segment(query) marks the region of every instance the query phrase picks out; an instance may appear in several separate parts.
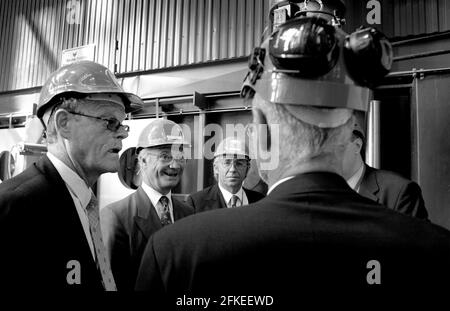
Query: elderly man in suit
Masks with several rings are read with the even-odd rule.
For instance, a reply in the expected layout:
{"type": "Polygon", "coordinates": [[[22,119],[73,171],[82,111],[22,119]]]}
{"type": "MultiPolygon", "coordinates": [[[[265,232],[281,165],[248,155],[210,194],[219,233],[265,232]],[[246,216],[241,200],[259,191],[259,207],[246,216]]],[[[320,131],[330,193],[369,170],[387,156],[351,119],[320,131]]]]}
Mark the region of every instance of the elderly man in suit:
{"type": "Polygon", "coordinates": [[[393,172],[373,168],[364,163],[362,155],[365,149],[365,137],[363,128],[357,118],[355,118],[355,127],[345,151],[343,166],[343,175],[350,187],[361,195],[370,199],[386,207],[407,215],[423,219],[427,219],[428,215],[419,185],[413,181],[407,179],[393,172]]]}
{"type": "Polygon", "coordinates": [[[248,148],[245,142],[233,137],[228,137],[221,141],[215,150],[213,166],[214,170],[214,175],[218,183],[192,194],[187,199],[187,204],[191,206],[196,213],[221,208],[229,208],[241,206],[256,202],[264,197],[261,193],[247,189],[242,187],[243,182],[250,168],[250,160],[248,148]]]}
{"type": "Polygon", "coordinates": [[[115,291],[116,287],[103,242],[99,222],[99,208],[92,187],[103,172],[117,172],[119,164],[118,154],[122,147],[122,140],[128,136],[128,127],[121,124],[127,113],[142,106],[142,101],[136,95],[125,93],[112,73],[105,67],[91,61],[84,61],[65,66],[51,74],[41,91],[37,113],[46,128],[48,151],[39,161],[15,177],[0,184],[0,245],[1,249],[0,264],[0,288],[53,292],[60,290],[102,290],[115,291]]]}
{"type": "Polygon", "coordinates": [[[174,308],[190,297],[205,297],[214,306],[225,305],[231,308],[244,304],[263,303],[259,307],[274,310],[286,310],[295,309],[312,295],[318,295],[320,300],[342,291],[343,297],[363,291],[374,299],[384,299],[383,294],[392,290],[392,296],[397,294],[399,288],[425,292],[432,286],[438,288],[447,284],[450,273],[450,232],[436,225],[386,209],[354,192],[341,176],[344,151],[353,129],[353,109],[364,110],[369,98],[369,89],[359,85],[374,83],[386,73],[390,63],[390,44],[374,30],[367,30],[353,35],[349,48],[353,48],[346,67],[337,49],[344,48],[342,33],[333,27],[338,17],[327,20],[316,16],[316,8],[308,15],[299,17],[278,26],[277,30],[252,54],[249,64],[250,70],[243,87],[243,96],[252,103],[253,122],[257,125],[256,139],[265,156],[257,152],[257,161],[262,177],[270,186],[268,195],[263,199],[245,208],[214,210],[189,217],[153,235],[145,249],[136,285],[137,290],[149,290],[149,300],[174,308]],[[354,61],[371,67],[362,73],[354,61]],[[278,161],[270,161],[278,156],[278,161]]]}
{"type": "Polygon", "coordinates": [[[138,163],[143,182],[136,192],[119,201],[107,206],[101,210],[101,219],[107,250],[110,257],[112,270],[119,290],[133,290],[137,273],[141,259],[142,253],[150,236],[159,229],[193,213],[192,208],[173,197],[171,191],[180,181],[185,164],[185,159],[183,153],[183,146],[187,144],[184,139],[181,127],[172,121],[163,119],[158,119],[153,121],[143,130],[140,136],[137,148],[138,156],[138,163]]]}

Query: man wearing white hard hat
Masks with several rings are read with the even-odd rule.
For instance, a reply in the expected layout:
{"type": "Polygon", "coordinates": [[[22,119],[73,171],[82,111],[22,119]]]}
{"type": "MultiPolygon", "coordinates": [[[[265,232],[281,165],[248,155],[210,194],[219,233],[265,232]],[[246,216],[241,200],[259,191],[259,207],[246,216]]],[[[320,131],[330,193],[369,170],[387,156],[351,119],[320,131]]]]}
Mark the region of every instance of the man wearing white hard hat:
{"type": "Polygon", "coordinates": [[[214,175],[218,183],[192,194],[187,199],[187,204],[191,206],[196,213],[221,208],[230,208],[243,206],[256,202],[264,197],[263,195],[258,192],[243,188],[242,185],[250,168],[250,160],[248,148],[244,142],[234,137],[228,137],[221,141],[215,150],[213,166],[214,170],[214,175]]]}
{"type": "Polygon", "coordinates": [[[138,290],[149,290],[156,302],[175,306],[179,297],[226,297],[221,302],[227,305],[255,304],[256,296],[267,310],[296,310],[306,300],[317,296],[316,303],[338,293],[345,302],[362,291],[373,299],[384,299],[383,294],[392,289],[392,296],[397,295],[399,290],[446,286],[450,275],[450,232],[445,229],[385,208],[359,195],[349,187],[342,175],[342,165],[344,150],[353,130],[353,110],[365,110],[369,99],[369,89],[388,72],[392,61],[391,47],[385,36],[373,29],[363,29],[347,35],[339,27],[341,19],[328,11],[321,11],[320,17],[315,14],[329,1],[323,0],[311,12],[307,5],[315,1],[302,1],[307,8],[278,27],[251,56],[249,63],[250,71],[243,86],[242,95],[251,103],[259,148],[269,155],[279,155],[278,167],[262,169],[267,160],[257,152],[257,160],[263,178],[269,185],[268,196],[245,208],[216,210],[198,214],[155,234],[145,249],[136,285],[138,290]],[[273,152],[277,145],[280,152],[273,152]]]}
{"type": "Polygon", "coordinates": [[[89,61],[82,61],[65,66],[52,73],[41,90],[37,114],[46,130],[48,152],[36,163],[17,176],[0,184],[0,244],[2,255],[0,259],[0,288],[53,292],[60,290],[100,290],[115,291],[116,287],[103,242],[99,220],[99,208],[93,188],[100,174],[118,171],[119,161],[118,154],[122,147],[122,140],[127,137],[129,128],[122,124],[126,114],[142,107],[142,100],[134,94],[126,93],[113,75],[105,66],[89,61]]]}
{"type": "Polygon", "coordinates": [[[143,250],[148,240],[154,232],[176,221],[193,213],[193,209],[172,196],[171,190],[180,182],[186,161],[183,152],[183,146],[189,145],[185,140],[180,126],[172,121],[164,119],[154,120],[141,132],[137,147],[139,169],[143,183],[134,193],[119,201],[109,205],[101,210],[101,221],[107,250],[110,257],[112,270],[117,283],[118,290],[133,290],[143,250]]]}

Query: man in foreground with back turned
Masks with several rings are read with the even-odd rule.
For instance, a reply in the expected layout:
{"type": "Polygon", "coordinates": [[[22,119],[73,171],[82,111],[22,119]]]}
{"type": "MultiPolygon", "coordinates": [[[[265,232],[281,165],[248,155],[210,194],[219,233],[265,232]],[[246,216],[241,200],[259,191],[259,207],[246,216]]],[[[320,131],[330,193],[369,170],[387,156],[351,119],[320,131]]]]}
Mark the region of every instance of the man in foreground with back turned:
{"type": "Polygon", "coordinates": [[[361,30],[350,35],[353,42],[345,51],[340,31],[331,25],[330,21],[313,16],[294,19],[285,23],[252,54],[249,64],[251,70],[243,85],[243,96],[252,101],[254,122],[257,126],[256,136],[259,143],[257,161],[263,177],[270,187],[267,197],[245,208],[235,209],[221,209],[192,216],[154,234],[145,249],[135,289],[149,291],[149,299],[173,308],[185,306],[192,297],[211,298],[200,302],[220,306],[255,306],[256,297],[265,297],[264,306],[271,310],[290,310],[315,294],[326,300],[329,296],[341,292],[346,294],[343,299],[362,290],[373,299],[382,298],[381,294],[389,290],[396,294],[401,290],[445,285],[450,275],[450,232],[440,227],[380,207],[374,202],[359,195],[351,189],[341,175],[344,150],[353,130],[353,110],[363,110],[369,98],[369,90],[362,85],[373,85],[387,73],[391,63],[391,45],[382,35],[371,29],[361,30]],[[273,155],[276,142],[281,150],[278,167],[268,167],[260,154],[260,150],[273,155]],[[268,138],[260,127],[268,126],[268,138]],[[364,72],[360,72],[361,64],[368,64],[364,72]],[[231,295],[238,300],[220,299],[231,295]],[[345,52],[347,59],[339,58],[345,52]]]}
{"type": "Polygon", "coordinates": [[[42,88],[37,113],[46,128],[48,151],[40,160],[22,173],[0,185],[0,288],[8,290],[54,291],[63,290],[99,290],[116,291],[116,285],[109,266],[99,224],[99,208],[92,187],[102,173],[118,171],[119,159],[118,154],[122,147],[122,140],[127,137],[129,128],[121,123],[128,112],[142,107],[142,100],[134,94],[125,93],[114,76],[106,67],[90,61],[83,61],[62,67],[52,74],[42,88]]]}

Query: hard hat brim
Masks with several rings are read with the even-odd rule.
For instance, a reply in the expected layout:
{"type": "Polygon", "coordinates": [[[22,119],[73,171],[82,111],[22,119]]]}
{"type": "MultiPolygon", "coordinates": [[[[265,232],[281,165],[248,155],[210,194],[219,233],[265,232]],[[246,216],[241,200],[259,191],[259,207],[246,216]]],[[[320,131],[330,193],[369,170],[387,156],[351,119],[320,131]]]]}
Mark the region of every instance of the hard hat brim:
{"type": "Polygon", "coordinates": [[[135,112],[143,108],[143,103],[142,99],[138,96],[134,94],[130,93],[123,93],[123,94],[126,98],[128,101],[128,105],[126,102],[125,105],[125,111],[126,113],[130,113],[135,112]]]}
{"type": "Polygon", "coordinates": [[[81,97],[86,96],[92,94],[97,94],[106,93],[115,94],[119,95],[122,99],[125,109],[125,113],[130,113],[135,112],[143,108],[143,102],[141,98],[134,94],[130,93],[125,93],[103,92],[76,92],[71,91],[59,94],[46,104],[42,106],[37,109],[37,117],[42,119],[43,115],[44,115],[46,110],[50,108],[56,104],[56,98],[75,96],[73,97],[81,97]]]}
{"type": "Polygon", "coordinates": [[[172,146],[175,145],[179,145],[185,147],[191,147],[191,144],[186,142],[180,143],[176,142],[178,143],[165,143],[148,146],[140,146],[136,147],[136,154],[140,154],[138,153],[143,149],[152,149],[172,146]]]}

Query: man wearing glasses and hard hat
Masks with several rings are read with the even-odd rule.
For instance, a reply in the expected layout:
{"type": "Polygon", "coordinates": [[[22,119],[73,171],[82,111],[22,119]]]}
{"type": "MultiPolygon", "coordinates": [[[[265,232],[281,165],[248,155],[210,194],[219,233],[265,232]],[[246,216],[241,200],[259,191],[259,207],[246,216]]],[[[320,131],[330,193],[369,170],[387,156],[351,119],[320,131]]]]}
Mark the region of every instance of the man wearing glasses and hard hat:
{"type": "Polygon", "coordinates": [[[256,202],[264,197],[262,194],[242,187],[243,182],[250,168],[250,159],[248,147],[245,143],[237,138],[229,137],[223,140],[217,147],[214,154],[214,160],[213,165],[214,171],[214,175],[217,180],[217,184],[213,185],[191,195],[187,198],[187,204],[193,207],[196,213],[219,208],[229,208],[238,207],[256,202]]]}
{"type": "Polygon", "coordinates": [[[190,145],[185,141],[181,127],[172,121],[164,119],[155,119],[141,132],[137,147],[139,170],[143,181],[140,187],[131,195],[102,209],[101,214],[102,227],[104,234],[106,247],[110,257],[112,270],[119,290],[133,290],[143,251],[150,236],[159,229],[193,213],[192,208],[173,197],[171,191],[180,182],[186,161],[184,157],[183,146],[190,145]]]}
{"type": "MultiPolygon", "coordinates": [[[[243,96],[252,103],[254,123],[268,126],[268,131],[257,130],[261,148],[270,153],[278,139],[280,152],[279,165],[271,170],[265,170],[262,176],[269,186],[269,194],[263,199],[245,208],[216,210],[189,217],[154,235],[145,249],[137,281],[137,290],[149,290],[150,299],[173,306],[183,302],[178,297],[211,297],[210,304],[222,297],[217,304],[230,306],[255,305],[256,296],[270,310],[292,310],[313,294],[320,295],[320,299],[327,299],[328,294],[345,293],[344,297],[364,291],[377,299],[383,290],[392,289],[396,295],[399,289],[441,286],[447,283],[450,276],[450,232],[438,226],[383,208],[353,191],[341,175],[344,148],[350,138],[353,128],[353,110],[364,110],[369,100],[369,89],[388,72],[392,61],[391,46],[382,34],[373,29],[365,29],[346,35],[339,26],[340,18],[324,7],[328,1],[322,0],[324,6],[320,16],[306,5],[300,13],[278,27],[251,56],[249,73],[243,87],[243,96]],[[279,127],[279,136],[271,129],[274,124],[279,127]]],[[[260,168],[265,163],[258,153],[257,161],[260,168]]]]}
{"type": "Polygon", "coordinates": [[[51,74],[41,91],[37,113],[46,129],[48,152],[39,161],[19,175],[3,183],[0,187],[0,244],[2,254],[0,260],[0,288],[54,291],[63,289],[116,291],[116,287],[104,246],[99,223],[99,207],[92,188],[101,174],[118,171],[119,161],[118,154],[122,147],[122,140],[127,137],[129,128],[121,123],[129,112],[142,107],[142,99],[124,91],[112,73],[105,67],[91,61],[84,61],[64,66],[51,74]]]}

